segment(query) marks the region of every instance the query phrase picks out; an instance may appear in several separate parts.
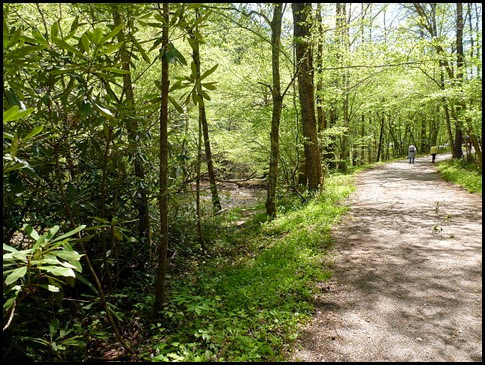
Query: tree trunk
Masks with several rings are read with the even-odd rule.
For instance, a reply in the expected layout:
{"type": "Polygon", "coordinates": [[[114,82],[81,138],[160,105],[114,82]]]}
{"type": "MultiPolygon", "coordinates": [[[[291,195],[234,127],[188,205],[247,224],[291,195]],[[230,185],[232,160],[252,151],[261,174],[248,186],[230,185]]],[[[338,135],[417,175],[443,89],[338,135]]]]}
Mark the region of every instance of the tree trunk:
{"type": "Polygon", "coordinates": [[[294,34],[296,45],[296,59],[299,66],[298,76],[300,101],[302,116],[303,135],[305,139],[304,143],[305,157],[305,163],[308,181],[308,186],[309,190],[317,190],[320,185],[322,178],[320,159],[320,155],[318,147],[317,132],[314,104],[314,90],[311,71],[313,68],[312,64],[311,49],[306,38],[310,35],[309,26],[306,22],[307,15],[311,8],[311,3],[292,3],[294,23],[294,34]]]}
{"type": "Polygon", "coordinates": [[[282,100],[280,82],[279,60],[281,28],[282,24],[282,4],[277,2],[274,6],[273,18],[271,22],[272,36],[271,35],[272,51],[272,62],[273,84],[272,91],[273,105],[271,131],[271,148],[267,195],[266,208],[266,212],[268,216],[273,217],[276,215],[276,193],[278,170],[279,142],[279,129],[282,107],[282,100]]]}
{"type": "MultiPolygon", "coordinates": [[[[215,212],[219,212],[222,208],[218,194],[214,171],[213,162],[210,143],[208,127],[204,100],[201,96],[198,102],[199,116],[199,122],[201,123],[203,132],[204,139],[205,153],[212,199],[213,207],[215,212]]],[[[194,40],[193,45],[193,58],[196,68],[197,89],[201,88],[200,81],[201,74],[200,67],[200,61],[199,42],[195,36],[191,34],[192,39],[194,40]]]]}
{"type": "Polygon", "coordinates": [[[322,71],[323,44],[323,38],[324,38],[322,21],[321,12],[321,4],[318,4],[318,6],[316,14],[316,18],[318,30],[317,47],[317,55],[316,66],[317,70],[316,97],[317,120],[318,132],[321,133],[325,128],[325,115],[323,109],[323,101],[322,97],[323,87],[323,83],[321,75],[322,71]]]}
{"type": "MultiPolygon", "coordinates": [[[[168,201],[167,197],[168,179],[168,101],[169,79],[169,66],[168,59],[164,53],[162,58],[161,83],[161,98],[160,121],[160,181],[159,200],[160,222],[160,239],[158,263],[158,267],[155,286],[155,291],[154,312],[155,314],[160,310],[165,299],[165,281],[168,264],[167,249],[168,251],[168,201]]],[[[163,3],[163,12],[164,24],[162,30],[162,50],[166,51],[168,46],[169,3],[163,3]]]]}
{"type": "MultiPolygon", "coordinates": [[[[463,29],[464,25],[463,16],[463,10],[462,3],[456,3],[457,19],[456,50],[457,48],[457,82],[459,85],[463,84],[464,73],[463,69],[464,69],[463,37],[463,29]]],[[[475,146],[474,147],[477,159],[476,162],[478,167],[482,170],[482,160],[481,151],[476,138],[470,126],[466,130],[471,143],[475,146]]],[[[462,119],[460,113],[465,115],[466,106],[467,105],[462,101],[456,109],[457,117],[457,122],[460,127],[462,126],[462,119]]],[[[457,134],[462,128],[458,129],[457,127],[457,134]]]]}
{"type": "Polygon", "coordinates": [[[383,139],[384,123],[384,111],[382,114],[382,117],[380,125],[379,144],[378,143],[377,153],[376,162],[379,162],[381,157],[382,143],[383,139]]]}
{"type": "MultiPolygon", "coordinates": [[[[135,118],[129,117],[136,115],[134,94],[131,73],[123,75],[123,91],[126,99],[122,104],[123,109],[126,109],[125,122],[128,131],[129,151],[133,161],[135,174],[137,178],[137,185],[138,193],[135,194],[134,205],[138,212],[139,222],[139,236],[148,242],[147,248],[151,249],[151,242],[149,212],[149,206],[147,196],[147,191],[145,181],[145,174],[141,159],[139,155],[136,151],[139,138],[138,129],[138,124],[135,118]]],[[[122,64],[121,68],[126,71],[130,71],[131,54],[126,47],[126,38],[123,29],[117,35],[118,42],[123,43],[120,49],[121,60],[122,64]]],[[[113,18],[115,27],[122,24],[122,20],[118,5],[115,5],[113,9],[113,18]]]]}
{"type": "Polygon", "coordinates": [[[200,206],[200,174],[201,168],[202,146],[202,130],[201,121],[199,118],[198,131],[197,157],[196,176],[196,207],[197,223],[197,227],[199,242],[203,251],[206,251],[206,247],[205,242],[203,237],[201,221],[200,206]]]}

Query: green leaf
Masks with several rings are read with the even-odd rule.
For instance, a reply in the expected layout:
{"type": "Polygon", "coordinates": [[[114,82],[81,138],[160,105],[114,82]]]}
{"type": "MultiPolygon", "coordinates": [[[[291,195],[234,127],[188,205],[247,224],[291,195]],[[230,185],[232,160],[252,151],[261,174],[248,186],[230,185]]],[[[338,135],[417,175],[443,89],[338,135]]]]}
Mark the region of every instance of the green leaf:
{"type": "Polygon", "coordinates": [[[22,139],[24,143],[30,139],[41,132],[45,126],[41,125],[35,128],[26,136],[22,139]]]}
{"type": "Polygon", "coordinates": [[[92,34],[92,37],[93,43],[98,44],[99,44],[102,38],[102,30],[99,28],[95,28],[92,34]]]}
{"type": "Polygon", "coordinates": [[[217,69],[218,65],[217,63],[216,65],[207,71],[203,74],[202,75],[200,79],[201,80],[205,78],[211,74],[217,69]]]}
{"type": "Polygon", "coordinates": [[[21,278],[24,277],[27,271],[27,267],[24,267],[26,266],[15,269],[10,275],[9,274],[5,280],[6,285],[9,285],[21,278]]]}
{"type": "Polygon", "coordinates": [[[120,42],[120,43],[108,46],[108,47],[103,50],[99,53],[98,52],[97,57],[100,56],[107,54],[112,53],[119,49],[123,44],[123,42],[120,42]]]}
{"type": "Polygon", "coordinates": [[[187,61],[186,60],[183,56],[175,47],[172,43],[169,43],[168,46],[167,58],[169,62],[170,62],[175,59],[181,64],[186,66],[187,65],[187,61]]]}
{"type": "Polygon", "coordinates": [[[59,75],[68,73],[74,71],[71,69],[62,69],[60,70],[54,70],[50,71],[50,74],[53,75],[59,75]]]}
{"type": "Polygon", "coordinates": [[[182,88],[181,82],[180,80],[176,82],[170,87],[169,92],[169,93],[173,91],[173,90],[177,90],[182,88]]]}
{"type": "Polygon", "coordinates": [[[118,74],[130,74],[130,71],[119,69],[112,67],[103,67],[103,70],[109,71],[118,74]]]}
{"type": "Polygon", "coordinates": [[[9,37],[9,29],[5,19],[4,17],[3,24],[3,48],[6,48],[8,43],[9,37]]]}
{"type": "Polygon", "coordinates": [[[65,260],[70,261],[79,261],[82,256],[82,255],[75,251],[69,251],[63,250],[61,251],[54,251],[53,253],[59,257],[65,260]]]}
{"type": "Polygon", "coordinates": [[[16,114],[17,114],[19,107],[18,105],[14,105],[6,111],[3,112],[3,121],[4,123],[10,121],[12,117],[16,114]]]}
{"type": "Polygon", "coordinates": [[[56,22],[52,24],[51,29],[51,37],[57,37],[59,32],[59,27],[57,22],[56,22]]]}
{"type": "Polygon", "coordinates": [[[49,240],[53,238],[58,231],[60,226],[56,225],[51,228],[50,228],[46,237],[47,240],[49,240]]]}
{"type": "Polygon", "coordinates": [[[3,243],[3,250],[15,253],[16,252],[18,252],[18,250],[8,245],[3,243]]]}
{"type": "Polygon", "coordinates": [[[75,31],[79,26],[80,25],[79,22],[79,16],[77,16],[74,20],[72,24],[70,30],[71,28],[71,32],[75,31]]]}
{"type": "Polygon", "coordinates": [[[44,270],[56,276],[71,277],[75,277],[75,275],[74,271],[70,268],[63,267],[57,266],[40,266],[39,269],[44,270]]]}
{"type": "Polygon", "coordinates": [[[51,339],[53,339],[55,334],[56,334],[59,328],[59,320],[56,318],[53,318],[49,324],[49,334],[51,339]]]}
{"type": "Polygon", "coordinates": [[[48,284],[47,287],[48,290],[52,292],[59,292],[60,290],[60,288],[54,285],[48,284]]]}
{"type": "Polygon", "coordinates": [[[36,46],[25,46],[15,51],[16,56],[24,56],[30,53],[32,53],[37,52],[46,48],[48,46],[44,45],[38,45],[36,46]]]}
{"type": "Polygon", "coordinates": [[[215,90],[216,88],[215,83],[202,83],[201,85],[207,89],[210,90],[215,90]]]}
{"type": "Polygon", "coordinates": [[[34,228],[29,225],[25,225],[24,228],[24,232],[35,240],[37,241],[40,237],[34,228]]]}
{"type": "Polygon", "coordinates": [[[102,107],[99,105],[95,103],[92,104],[102,113],[100,114],[102,114],[107,117],[114,117],[114,116],[111,112],[111,111],[106,108],[102,107]]]}
{"type": "Polygon", "coordinates": [[[83,34],[81,38],[81,42],[83,46],[83,47],[87,54],[89,51],[89,39],[87,35],[85,34],[83,34]]]}
{"type": "Polygon", "coordinates": [[[21,29],[19,27],[10,38],[7,45],[7,48],[9,48],[15,44],[17,43],[20,38],[21,33],[21,29]]]}
{"type": "Polygon", "coordinates": [[[27,255],[31,253],[31,250],[21,250],[23,251],[19,251],[12,254],[12,257],[17,260],[21,261],[25,263],[27,263],[27,255]]]}
{"type": "Polygon", "coordinates": [[[205,99],[210,101],[211,99],[207,93],[201,90],[199,90],[199,94],[205,99]]]}
{"type": "Polygon", "coordinates": [[[55,240],[51,241],[51,243],[59,241],[63,239],[71,236],[77,233],[82,230],[87,226],[85,225],[81,225],[65,234],[58,237],[55,240]]]}
{"type": "Polygon", "coordinates": [[[169,96],[168,97],[169,100],[175,108],[179,113],[184,113],[184,111],[182,107],[177,103],[173,97],[169,96]]]}
{"type": "Polygon", "coordinates": [[[35,109],[36,108],[30,108],[19,112],[15,115],[9,118],[9,121],[13,121],[27,116],[32,113],[35,109]]]}
{"type": "Polygon", "coordinates": [[[109,34],[102,38],[101,43],[102,44],[114,37],[123,29],[123,24],[119,24],[121,25],[116,26],[109,34]]]}
{"type": "Polygon", "coordinates": [[[32,32],[33,37],[40,43],[45,45],[48,46],[48,42],[47,41],[44,37],[38,30],[34,29],[32,32]]]}
{"type": "Polygon", "coordinates": [[[72,53],[77,55],[81,57],[83,57],[82,53],[76,49],[72,46],[68,44],[68,43],[61,39],[56,37],[52,37],[52,41],[59,47],[72,53]]]}

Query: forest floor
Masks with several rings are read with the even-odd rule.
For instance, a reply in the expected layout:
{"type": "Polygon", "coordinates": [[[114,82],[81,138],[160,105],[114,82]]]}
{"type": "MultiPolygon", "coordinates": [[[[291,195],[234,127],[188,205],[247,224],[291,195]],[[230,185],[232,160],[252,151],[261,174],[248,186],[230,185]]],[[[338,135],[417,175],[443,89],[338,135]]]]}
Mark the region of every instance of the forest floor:
{"type": "MultiPolygon", "coordinates": [[[[317,313],[305,329],[293,357],[293,361],[482,361],[482,207],[481,196],[469,193],[463,188],[443,180],[431,162],[430,156],[416,158],[415,165],[410,165],[406,160],[390,163],[361,173],[357,176],[356,191],[348,198],[349,212],[332,231],[335,242],[333,257],[334,274],[315,298],[317,313]]],[[[437,156],[437,161],[449,158],[450,154],[437,156]]]]}

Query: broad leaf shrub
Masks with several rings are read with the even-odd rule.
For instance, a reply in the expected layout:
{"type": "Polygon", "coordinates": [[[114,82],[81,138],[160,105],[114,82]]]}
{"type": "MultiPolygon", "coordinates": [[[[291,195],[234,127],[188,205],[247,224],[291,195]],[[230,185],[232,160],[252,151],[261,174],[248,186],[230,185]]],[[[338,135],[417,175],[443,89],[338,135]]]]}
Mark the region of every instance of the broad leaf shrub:
{"type": "MultiPolygon", "coordinates": [[[[16,314],[23,304],[27,304],[26,299],[32,297],[42,300],[48,296],[49,291],[56,301],[60,303],[65,285],[73,286],[76,278],[81,278],[85,281],[80,275],[82,268],[80,260],[83,255],[74,250],[70,242],[70,237],[85,228],[84,224],[65,234],[55,237],[59,229],[58,225],[47,230],[43,235],[39,235],[36,230],[29,225],[25,225],[23,230],[28,240],[23,245],[27,249],[19,249],[3,243],[3,275],[4,279],[3,286],[3,303],[4,330],[10,327],[15,319],[16,314]]],[[[54,353],[58,360],[63,360],[61,353],[69,349],[73,346],[83,347],[87,344],[80,340],[80,336],[68,336],[74,329],[68,329],[68,321],[62,327],[57,318],[53,318],[49,325],[49,339],[26,336],[21,339],[40,344],[47,347],[50,352],[54,353]]],[[[21,315],[23,321],[28,320],[21,315]]]]}

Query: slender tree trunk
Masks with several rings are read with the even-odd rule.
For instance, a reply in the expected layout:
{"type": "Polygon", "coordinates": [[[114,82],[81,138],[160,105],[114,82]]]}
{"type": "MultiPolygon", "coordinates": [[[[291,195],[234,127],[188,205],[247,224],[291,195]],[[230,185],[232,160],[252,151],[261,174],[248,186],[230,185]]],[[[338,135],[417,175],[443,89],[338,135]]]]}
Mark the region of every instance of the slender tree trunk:
{"type": "MultiPolygon", "coordinates": [[[[456,38],[457,60],[456,84],[461,86],[463,75],[463,45],[462,41],[463,29],[463,24],[462,3],[456,3],[457,20],[456,25],[456,38]]],[[[463,152],[461,147],[463,140],[462,130],[463,126],[461,116],[464,104],[458,102],[455,109],[456,115],[455,145],[455,154],[456,158],[463,158],[463,152]]]]}
{"type": "Polygon", "coordinates": [[[381,157],[382,144],[383,140],[384,122],[384,117],[385,119],[384,112],[382,113],[382,117],[380,125],[379,142],[377,150],[377,154],[376,161],[379,162],[381,157]]]}
{"type": "MultiPolygon", "coordinates": [[[[145,181],[145,173],[140,156],[136,151],[139,139],[138,124],[136,118],[130,117],[136,115],[134,94],[131,73],[123,75],[123,89],[126,99],[122,103],[122,108],[126,110],[126,114],[123,114],[128,133],[129,151],[133,161],[135,174],[137,178],[137,182],[136,186],[138,191],[134,200],[134,204],[138,212],[139,222],[139,235],[146,240],[148,249],[151,248],[150,222],[149,215],[149,206],[147,196],[147,191],[145,181]]],[[[121,61],[122,65],[121,68],[126,71],[130,71],[131,54],[126,47],[126,37],[123,29],[117,35],[118,42],[123,43],[120,49],[121,61]]],[[[113,8],[113,18],[115,27],[122,24],[122,20],[120,11],[117,4],[113,8]]]]}
{"type": "Polygon", "coordinates": [[[276,192],[278,172],[279,140],[279,129],[282,107],[282,100],[280,82],[279,57],[280,51],[280,41],[282,21],[282,4],[277,2],[274,6],[273,18],[271,22],[272,36],[271,35],[272,51],[272,62],[273,84],[272,91],[273,105],[271,131],[271,148],[267,195],[266,208],[266,212],[268,216],[273,217],[276,215],[276,192]]]}
{"type": "MultiPolygon", "coordinates": [[[[167,57],[163,54],[162,58],[161,87],[160,131],[160,181],[159,200],[160,222],[160,239],[158,263],[158,267],[155,285],[155,291],[154,312],[155,314],[160,310],[165,299],[165,282],[168,265],[168,259],[167,255],[168,247],[168,199],[167,195],[168,181],[168,101],[169,79],[169,66],[167,57]]],[[[168,46],[169,3],[163,3],[163,12],[164,24],[162,30],[162,50],[166,51],[168,46]]]]}
{"type": "Polygon", "coordinates": [[[201,168],[202,146],[202,128],[200,119],[199,118],[198,131],[197,157],[196,176],[196,207],[197,223],[197,227],[199,242],[203,251],[206,251],[206,247],[205,242],[203,237],[201,221],[200,206],[200,176],[201,168]]]}
{"type": "Polygon", "coordinates": [[[364,143],[365,131],[365,118],[364,113],[362,113],[361,118],[361,136],[362,140],[361,145],[361,164],[365,164],[365,147],[364,143]]]}
{"type": "MultiPolygon", "coordinates": [[[[201,96],[198,102],[199,116],[199,120],[202,126],[204,139],[205,153],[208,171],[209,180],[213,206],[215,212],[219,212],[222,208],[218,194],[213,164],[207,120],[204,100],[201,96]]],[[[200,61],[199,42],[192,33],[191,36],[194,40],[193,45],[193,58],[196,68],[197,88],[201,88],[200,81],[201,74],[200,67],[200,61]]]]}
{"type": "MultiPolygon", "coordinates": [[[[350,133],[349,106],[349,93],[348,91],[350,83],[350,73],[348,68],[343,71],[343,83],[342,85],[344,89],[343,110],[343,126],[347,128],[347,130],[342,136],[340,163],[340,169],[345,172],[347,169],[347,163],[349,156],[349,144],[350,146],[349,137],[350,133]]],[[[346,12],[346,2],[341,5],[341,27],[340,31],[341,41],[341,46],[342,50],[341,55],[342,66],[346,66],[347,62],[348,52],[350,47],[349,40],[349,29],[346,12]]]]}
{"type": "Polygon", "coordinates": [[[325,116],[323,108],[323,102],[322,95],[323,91],[322,70],[323,44],[323,38],[324,38],[322,21],[321,12],[321,5],[319,2],[316,14],[316,18],[318,30],[317,47],[317,55],[316,64],[317,70],[316,97],[317,123],[318,128],[318,132],[321,133],[325,128],[325,116]]]}
{"type": "Polygon", "coordinates": [[[306,39],[310,34],[308,24],[305,24],[308,13],[311,9],[311,3],[292,3],[294,23],[294,34],[296,45],[296,56],[297,62],[300,66],[298,73],[299,91],[300,100],[302,115],[303,135],[305,139],[304,143],[305,155],[305,163],[308,181],[308,186],[309,190],[317,190],[322,181],[322,176],[319,151],[318,146],[316,122],[314,106],[314,90],[311,71],[313,68],[312,64],[311,49],[306,39]]]}

